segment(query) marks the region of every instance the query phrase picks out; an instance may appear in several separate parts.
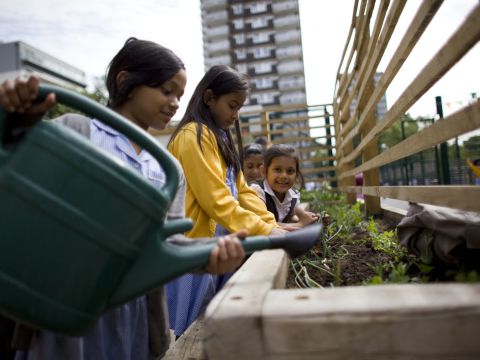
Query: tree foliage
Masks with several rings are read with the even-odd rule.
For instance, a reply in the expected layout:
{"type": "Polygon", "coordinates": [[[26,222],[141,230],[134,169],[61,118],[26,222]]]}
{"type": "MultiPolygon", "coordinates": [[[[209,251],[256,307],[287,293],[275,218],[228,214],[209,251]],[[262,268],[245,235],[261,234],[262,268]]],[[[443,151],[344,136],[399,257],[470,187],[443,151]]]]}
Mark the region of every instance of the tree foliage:
{"type": "Polygon", "coordinates": [[[379,144],[385,144],[389,148],[401,142],[403,139],[408,137],[417,132],[418,132],[419,128],[418,121],[425,120],[422,118],[413,119],[409,114],[405,114],[380,136],[379,140],[379,144]],[[403,135],[402,131],[402,123],[403,121],[404,133],[403,135]]]}
{"type": "MultiPolygon", "coordinates": [[[[52,109],[47,112],[44,118],[47,119],[53,119],[58,117],[66,113],[80,113],[82,112],[62,104],[57,103],[52,109]]],[[[101,104],[106,105],[108,99],[102,91],[97,87],[93,92],[89,92],[85,90],[79,93],[101,104]]]]}

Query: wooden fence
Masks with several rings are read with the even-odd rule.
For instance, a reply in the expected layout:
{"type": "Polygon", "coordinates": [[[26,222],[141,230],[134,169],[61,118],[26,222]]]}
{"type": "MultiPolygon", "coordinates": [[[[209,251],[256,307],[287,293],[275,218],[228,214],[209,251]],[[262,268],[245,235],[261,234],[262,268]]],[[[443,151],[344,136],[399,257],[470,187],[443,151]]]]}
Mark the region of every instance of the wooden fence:
{"type": "MultiPolygon", "coordinates": [[[[183,347],[176,349],[175,358],[222,359],[322,359],[329,360],[352,359],[387,359],[403,360],[420,358],[477,360],[480,355],[480,346],[475,336],[480,329],[480,284],[419,284],[312,289],[285,289],[288,265],[286,255],[281,249],[254,253],[207,307],[202,334],[204,353],[197,347],[195,357],[183,347]]],[[[246,142],[257,136],[265,136],[273,142],[300,142],[299,151],[308,154],[301,163],[306,171],[309,163],[321,162],[321,166],[311,166],[312,173],[331,170],[325,162],[336,160],[336,178],[342,191],[348,192],[350,201],[355,201],[355,193],[365,194],[367,212],[380,213],[380,196],[480,212],[480,186],[379,186],[379,167],[417,153],[480,127],[480,105],[478,101],[420,131],[380,154],[377,138],[393,124],[460,59],[477,43],[480,37],[480,7],[478,3],[460,26],[430,60],[380,120],[375,118],[374,109],[441,5],[440,0],[423,0],[378,83],[373,86],[373,78],[407,0],[380,0],[375,13],[375,0],[356,0],[350,31],[338,73],[333,106],[335,138],[299,139],[289,131],[304,131],[278,128],[274,125],[297,121],[305,128],[312,125],[309,108],[298,109],[272,108],[257,114],[243,114],[247,119],[242,125],[246,142]],[[354,176],[364,173],[364,186],[355,186],[354,176]],[[327,139],[331,140],[330,155],[322,153],[327,139]],[[291,118],[277,117],[278,113],[290,114],[291,118]]],[[[326,129],[331,127],[331,122],[320,124],[326,129]]]]}
{"type": "Polygon", "coordinates": [[[478,101],[420,131],[389,149],[380,153],[377,138],[388,129],[464,56],[480,39],[480,3],[476,5],[463,22],[412,81],[380,120],[375,118],[375,107],[394,79],[442,4],[443,0],[423,0],[409,26],[375,87],[374,76],[406,4],[406,0],[381,1],[375,18],[373,12],[375,1],[356,0],[351,26],[338,72],[335,90],[334,109],[339,189],[348,193],[349,202],[355,201],[356,193],[364,194],[367,213],[380,213],[380,197],[385,197],[480,212],[480,186],[380,186],[379,167],[407,157],[438,145],[480,127],[480,105],[478,101]],[[354,176],[363,172],[364,186],[355,186],[354,176]]]}

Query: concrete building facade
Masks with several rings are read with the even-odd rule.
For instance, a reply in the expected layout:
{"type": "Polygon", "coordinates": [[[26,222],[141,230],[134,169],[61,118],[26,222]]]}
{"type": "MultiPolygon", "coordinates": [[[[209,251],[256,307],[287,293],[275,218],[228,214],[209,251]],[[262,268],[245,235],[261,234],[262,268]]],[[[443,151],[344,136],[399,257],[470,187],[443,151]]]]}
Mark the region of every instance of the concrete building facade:
{"type": "Polygon", "coordinates": [[[27,76],[33,73],[39,76],[41,82],[52,84],[77,90],[85,89],[86,85],[86,77],[85,72],[57,58],[21,41],[14,41],[16,42],[0,43],[0,83],[7,79],[14,79],[19,76],[27,76]]]}
{"type": "Polygon", "coordinates": [[[206,69],[218,64],[230,65],[243,73],[247,73],[250,77],[251,93],[246,108],[264,106],[295,104],[306,104],[305,82],[298,0],[242,0],[201,0],[201,6],[204,52],[204,61],[206,69]]]}

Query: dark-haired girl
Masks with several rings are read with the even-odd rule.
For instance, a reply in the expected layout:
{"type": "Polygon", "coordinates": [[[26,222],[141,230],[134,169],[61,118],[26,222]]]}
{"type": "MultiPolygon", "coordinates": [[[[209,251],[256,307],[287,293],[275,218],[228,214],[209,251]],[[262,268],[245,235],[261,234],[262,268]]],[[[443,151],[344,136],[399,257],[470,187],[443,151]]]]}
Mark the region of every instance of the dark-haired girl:
{"type": "MultiPolygon", "coordinates": [[[[210,237],[246,229],[249,235],[261,235],[278,234],[286,232],[279,228],[272,214],[266,209],[265,205],[247,184],[241,170],[240,157],[229,130],[239,121],[239,111],[247,98],[249,86],[246,77],[228,66],[213,66],[204,76],[197,86],[187,107],[185,115],[172,135],[168,148],[179,161],[183,169],[187,183],[186,202],[186,215],[194,221],[193,229],[186,235],[190,237],[210,237]]],[[[208,275],[199,276],[188,274],[167,285],[167,294],[171,326],[178,337],[197,317],[205,308],[210,300],[223,284],[224,279],[208,275]]]]}
{"type": "MultiPolygon", "coordinates": [[[[168,347],[170,337],[166,321],[163,287],[105,313],[84,336],[74,337],[43,331],[18,331],[24,335],[21,347],[27,351],[17,351],[16,360],[30,359],[107,360],[143,360],[161,358],[168,347]]],[[[106,81],[109,94],[109,107],[143,129],[163,129],[177,111],[186,83],[186,75],[183,63],[172,51],[152,42],[130,38],[110,63],[106,81]]],[[[160,164],[148,153],[121,133],[97,120],[78,115],[68,114],[64,119],[79,117],[86,129],[81,135],[87,135],[90,141],[119,159],[146,178],[154,187],[162,187],[165,182],[165,174],[160,164]]],[[[44,113],[55,104],[55,94],[49,94],[43,102],[33,103],[38,91],[39,81],[35,76],[25,80],[6,81],[0,87],[0,106],[4,107],[18,124],[31,122],[32,118],[39,120],[44,113]]],[[[212,251],[207,271],[218,274],[234,270],[244,260],[244,252],[236,235],[219,238],[217,247],[212,251]]],[[[167,218],[184,217],[184,180],[177,192],[177,196],[168,213],[167,218]]],[[[245,236],[245,232],[239,232],[238,236],[245,236]]]]}

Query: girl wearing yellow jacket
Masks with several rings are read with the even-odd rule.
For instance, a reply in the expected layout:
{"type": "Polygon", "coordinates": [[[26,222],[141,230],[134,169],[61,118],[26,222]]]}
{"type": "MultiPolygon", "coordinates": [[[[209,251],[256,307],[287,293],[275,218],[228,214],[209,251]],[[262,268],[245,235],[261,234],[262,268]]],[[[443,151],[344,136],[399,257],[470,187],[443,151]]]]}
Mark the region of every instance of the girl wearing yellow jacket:
{"type": "MultiPolygon", "coordinates": [[[[183,168],[187,184],[186,201],[186,215],[194,221],[193,229],[186,235],[190,237],[210,237],[235,232],[240,229],[246,229],[249,235],[261,235],[278,234],[284,232],[276,223],[274,217],[266,208],[265,204],[247,184],[241,170],[240,158],[230,132],[230,128],[239,121],[239,112],[248,95],[248,83],[246,77],[228,66],[213,66],[204,76],[196,88],[189,103],[184,116],[171,138],[168,149],[178,160],[183,168]]],[[[210,275],[192,275],[188,274],[167,285],[167,298],[169,307],[170,325],[179,337],[204,309],[210,300],[227,279],[210,275]]],[[[236,138],[240,140],[239,131],[236,138]]]]}

